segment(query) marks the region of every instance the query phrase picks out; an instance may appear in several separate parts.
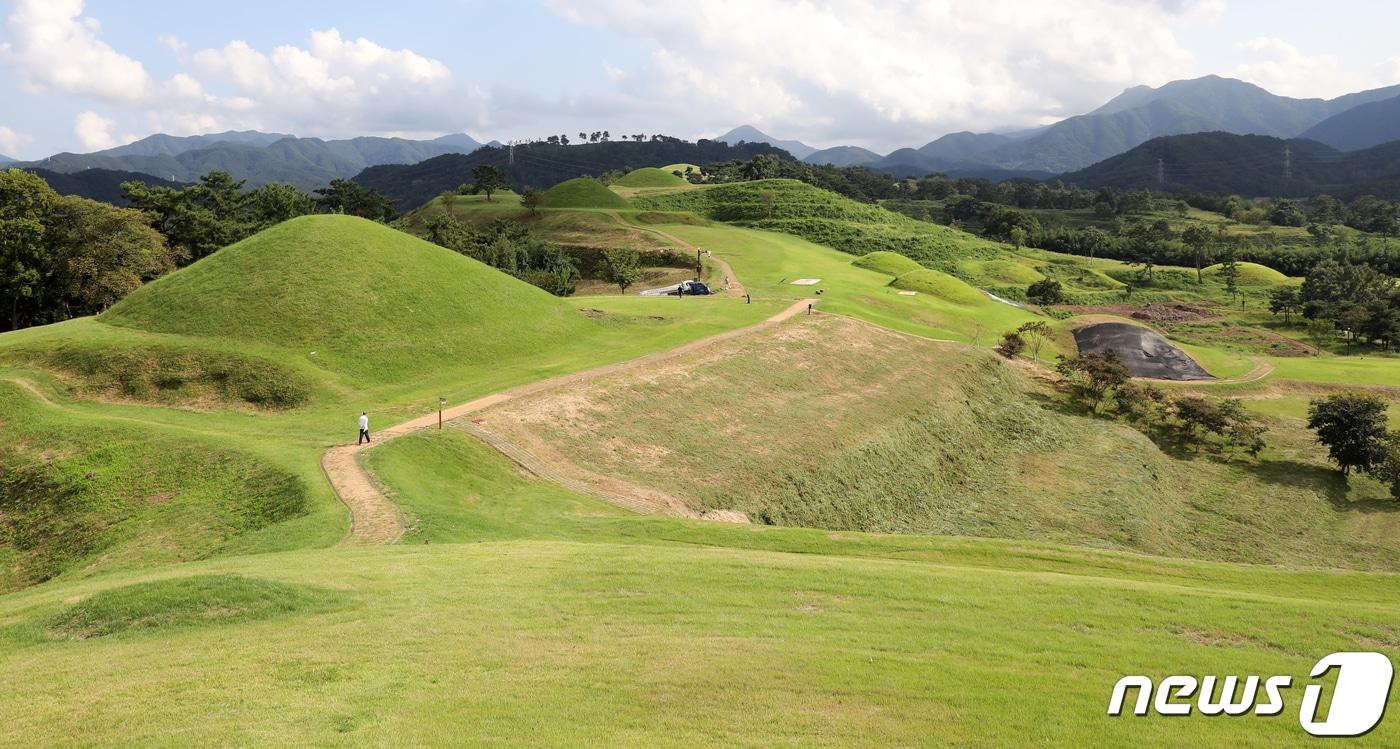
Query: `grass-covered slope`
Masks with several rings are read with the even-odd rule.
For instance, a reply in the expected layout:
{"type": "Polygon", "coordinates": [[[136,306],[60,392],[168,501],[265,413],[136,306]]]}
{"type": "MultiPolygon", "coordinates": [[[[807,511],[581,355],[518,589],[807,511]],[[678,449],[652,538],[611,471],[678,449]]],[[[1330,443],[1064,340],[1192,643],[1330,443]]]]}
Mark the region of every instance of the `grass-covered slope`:
{"type": "MultiPolygon", "coordinates": [[[[304,478],[242,450],[190,432],[173,433],[129,419],[99,421],[38,400],[36,394],[12,380],[0,379],[0,430],[7,436],[0,448],[0,591],[31,585],[74,570],[82,573],[203,558],[232,550],[240,537],[321,510],[304,478]]],[[[281,548],[314,541],[288,530],[271,546],[281,548]]]]}
{"type": "Polygon", "coordinates": [[[899,289],[932,295],[956,304],[975,306],[989,303],[988,298],[976,289],[959,279],[946,273],[930,269],[919,269],[900,275],[891,282],[892,286],[899,289]]]}
{"type": "Polygon", "coordinates": [[[1297,425],[1276,424],[1263,457],[1221,463],[1203,457],[1167,454],[1140,432],[1120,424],[1065,413],[1052,396],[990,353],[950,344],[938,345],[842,318],[817,316],[707,348],[697,354],[631,373],[514,400],[483,413],[485,427],[509,435],[528,450],[617,491],[620,481],[686,501],[695,509],[741,510],[756,522],[850,530],[1005,537],[1110,547],[1162,555],[1290,565],[1400,569],[1400,519],[1381,484],[1354,477],[1349,488],[1297,425]],[[647,404],[686,403],[685,419],[647,404]]]}
{"type": "MultiPolygon", "coordinates": [[[[1241,286],[1268,287],[1293,283],[1292,279],[1277,270],[1252,262],[1238,262],[1239,277],[1238,281],[1241,286]]],[[[1224,279],[1222,272],[1224,266],[1220,263],[1203,268],[1203,275],[1224,284],[1224,279]]]]}
{"type": "Polygon", "coordinates": [[[923,268],[917,262],[897,253],[885,251],[876,251],[863,256],[852,262],[854,266],[883,273],[892,276],[899,276],[923,268]]]}
{"type": "Polygon", "coordinates": [[[918,262],[952,271],[959,260],[970,258],[992,259],[1003,255],[1004,247],[952,228],[919,221],[874,205],[864,204],[796,180],[776,179],[718,185],[709,188],[634,197],[633,204],[642,209],[664,211],[690,211],[711,219],[785,232],[859,256],[882,250],[900,253],[918,262]]]}
{"type": "Polygon", "coordinates": [[[666,170],[654,167],[645,167],[630,172],[612,183],[623,187],[644,188],[675,187],[687,185],[685,180],[666,170]]]}
{"type": "Polygon", "coordinates": [[[553,186],[543,193],[543,205],[550,208],[609,208],[624,209],[630,207],[629,202],[591,177],[579,177],[553,186]]]}
{"type": "Polygon", "coordinates": [[[152,331],[254,343],[278,348],[331,370],[377,381],[396,381],[435,363],[481,361],[547,344],[588,330],[591,323],[560,299],[466,257],[373,222],[342,216],[314,216],[294,219],[220,251],[203,260],[137,290],[99,318],[105,323],[152,331]]]}

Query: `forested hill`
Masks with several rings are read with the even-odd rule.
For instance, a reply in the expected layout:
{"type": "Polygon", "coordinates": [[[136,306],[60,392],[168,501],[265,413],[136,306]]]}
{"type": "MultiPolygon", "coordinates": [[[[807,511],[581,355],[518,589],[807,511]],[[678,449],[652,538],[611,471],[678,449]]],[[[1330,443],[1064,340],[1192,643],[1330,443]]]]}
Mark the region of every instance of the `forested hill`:
{"type": "Polygon", "coordinates": [[[546,143],[515,145],[513,155],[508,147],[484,147],[470,154],[448,154],[410,165],[386,165],[367,168],[353,179],[361,185],[377,189],[395,202],[400,211],[411,210],[446,190],[454,190],[463,184],[473,182],[471,169],[480,164],[493,165],[505,170],[513,188],[533,187],[543,189],[579,176],[597,176],[610,171],[628,171],[643,167],[656,167],[679,163],[706,164],[769,154],[792,158],[787,152],[768,144],[748,142],[736,145],[702,139],[694,143],[664,136],[648,140],[603,142],[563,146],[546,143]]]}
{"type": "Polygon", "coordinates": [[[1147,189],[1170,192],[1207,191],[1269,197],[1304,197],[1325,193],[1344,198],[1370,194],[1393,199],[1400,196],[1400,142],[1394,142],[1359,151],[1343,153],[1316,141],[1214,132],[1156,138],[1085,169],[1060,176],[1064,182],[1090,188],[1147,189]]]}
{"type": "Polygon", "coordinates": [[[183,183],[164,179],[143,173],[127,171],[95,168],[72,173],[62,173],[44,169],[32,168],[26,170],[43,178],[54,191],[61,195],[74,195],[125,207],[130,204],[121,188],[122,183],[132,181],[141,182],[154,187],[166,187],[178,189],[187,186],[183,183]]]}

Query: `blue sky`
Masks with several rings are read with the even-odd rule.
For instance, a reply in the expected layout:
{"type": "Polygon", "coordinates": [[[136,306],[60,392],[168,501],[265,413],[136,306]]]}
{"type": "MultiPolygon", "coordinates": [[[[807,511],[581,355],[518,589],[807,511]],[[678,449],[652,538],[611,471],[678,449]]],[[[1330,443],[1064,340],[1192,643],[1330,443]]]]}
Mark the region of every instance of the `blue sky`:
{"type": "Polygon", "coordinates": [[[1400,8],[1390,3],[1243,2],[1236,0],[1006,0],[893,2],[889,0],[575,0],[501,2],[430,0],[375,4],[297,0],[216,3],[158,0],[10,0],[0,6],[0,153],[23,158],[108,147],[156,132],[188,133],[251,128],[329,137],[371,134],[426,136],[458,131],[504,140],[597,129],[700,137],[749,122],[775,135],[821,146],[849,143],[882,150],[921,144],[949,131],[1023,128],[1089,110],[1128,86],[1213,73],[1243,78],[1285,95],[1323,97],[1400,82],[1400,50],[1392,41],[1400,8]]]}

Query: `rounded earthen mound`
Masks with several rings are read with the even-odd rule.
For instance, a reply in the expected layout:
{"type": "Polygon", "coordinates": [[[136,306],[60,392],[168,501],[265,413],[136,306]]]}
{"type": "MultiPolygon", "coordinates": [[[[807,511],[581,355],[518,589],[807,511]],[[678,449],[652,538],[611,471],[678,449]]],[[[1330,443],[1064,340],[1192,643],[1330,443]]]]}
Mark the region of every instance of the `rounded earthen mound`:
{"type": "Polygon", "coordinates": [[[1104,353],[1110,351],[1116,354],[1135,377],[1188,381],[1214,379],[1198,363],[1183,351],[1152,330],[1131,324],[1111,322],[1086,326],[1073,331],[1081,355],[1104,353]]]}

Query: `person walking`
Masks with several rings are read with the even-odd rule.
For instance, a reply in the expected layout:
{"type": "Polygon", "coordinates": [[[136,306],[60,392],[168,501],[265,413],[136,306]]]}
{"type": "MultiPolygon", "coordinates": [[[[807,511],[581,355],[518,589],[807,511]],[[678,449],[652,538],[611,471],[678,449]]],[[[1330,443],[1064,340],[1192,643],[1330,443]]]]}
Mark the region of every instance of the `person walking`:
{"type": "Polygon", "coordinates": [[[358,421],[359,431],[359,438],[356,445],[370,442],[368,413],[363,411],[358,421]]]}

